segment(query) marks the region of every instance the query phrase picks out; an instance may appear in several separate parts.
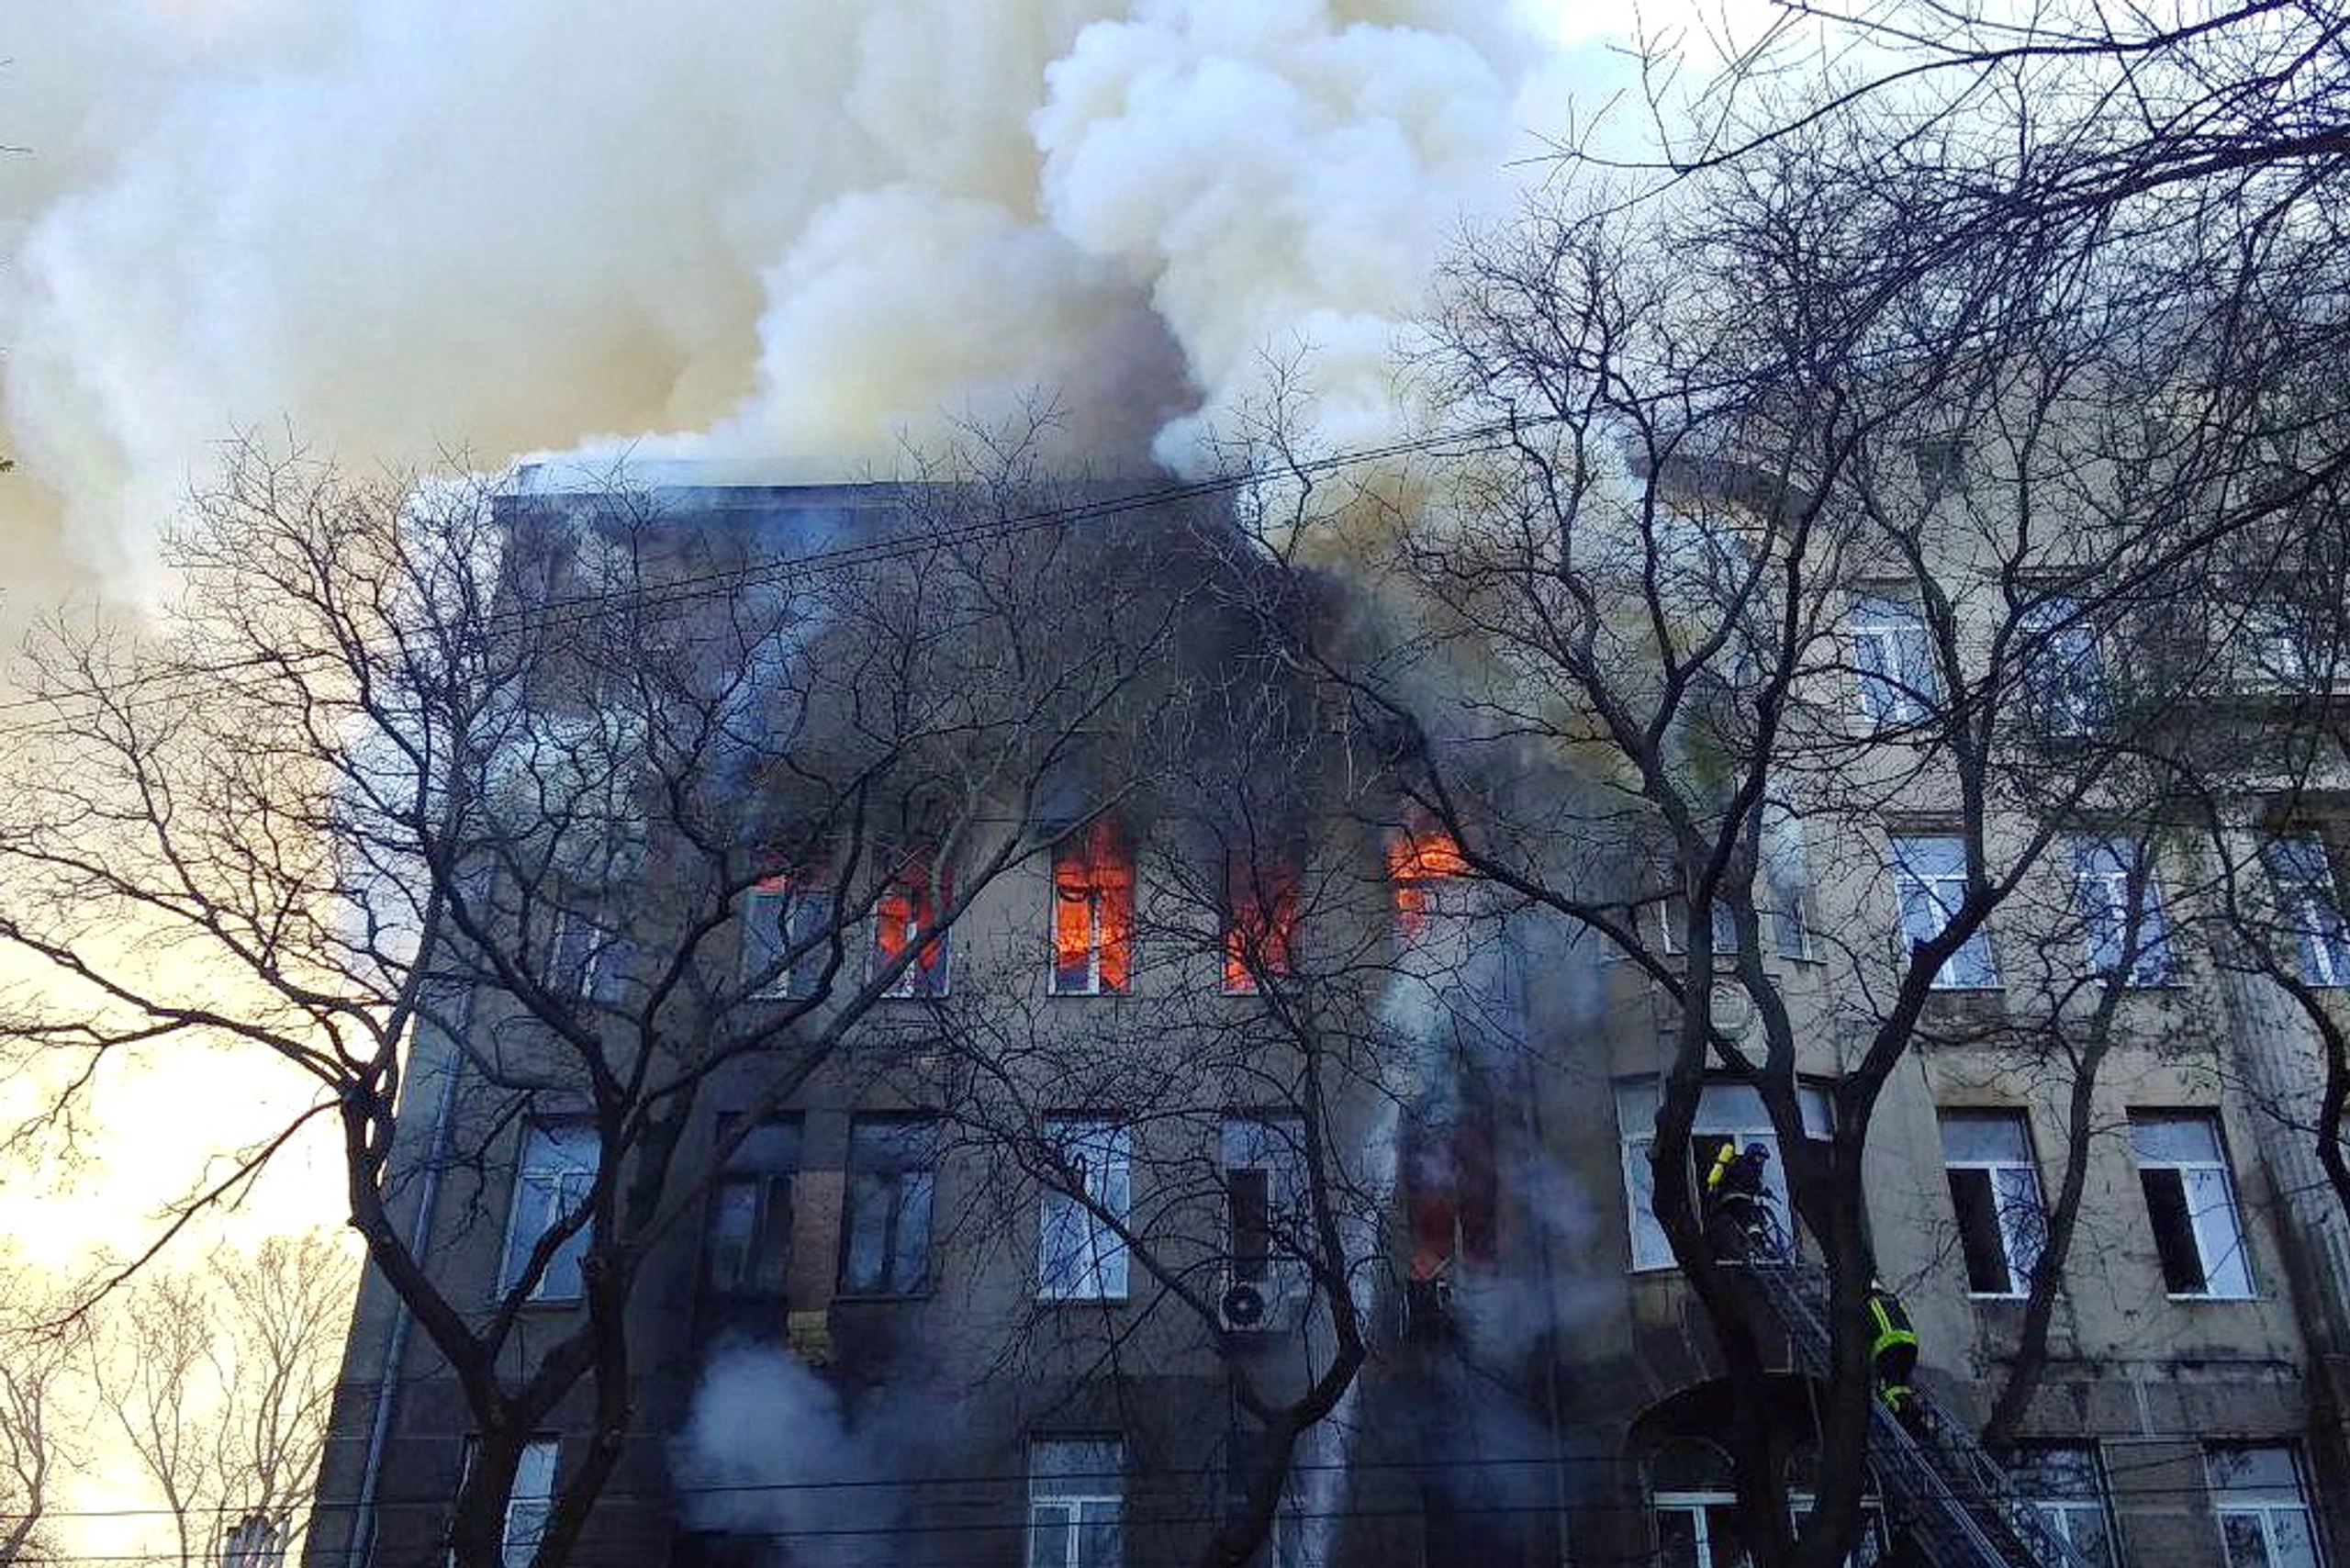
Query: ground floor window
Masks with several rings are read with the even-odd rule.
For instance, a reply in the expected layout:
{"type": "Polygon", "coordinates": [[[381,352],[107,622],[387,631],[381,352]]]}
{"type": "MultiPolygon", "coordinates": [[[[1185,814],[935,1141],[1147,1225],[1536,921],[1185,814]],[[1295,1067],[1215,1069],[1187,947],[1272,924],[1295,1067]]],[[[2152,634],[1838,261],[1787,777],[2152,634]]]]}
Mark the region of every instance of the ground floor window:
{"type": "Polygon", "coordinates": [[[1123,1562],[1122,1515],[1124,1464],[1123,1444],[1115,1439],[1042,1439],[1031,1444],[1028,1568],[1120,1568],[1123,1562]]]}

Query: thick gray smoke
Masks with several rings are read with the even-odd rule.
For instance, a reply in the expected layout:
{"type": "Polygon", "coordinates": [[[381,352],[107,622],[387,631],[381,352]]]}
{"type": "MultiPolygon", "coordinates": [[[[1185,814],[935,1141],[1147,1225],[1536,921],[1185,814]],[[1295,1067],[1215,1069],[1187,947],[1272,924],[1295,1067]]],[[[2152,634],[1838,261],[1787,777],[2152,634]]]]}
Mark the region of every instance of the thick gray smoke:
{"type": "Polygon", "coordinates": [[[1565,71],[1520,19],[1557,0],[678,0],[660,7],[593,0],[75,0],[14,30],[0,136],[30,151],[0,162],[0,241],[15,262],[0,307],[11,451],[68,508],[79,549],[102,566],[136,572],[156,527],[232,427],[282,425],[354,463],[462,446],[482,462],[610,441],[656,455],[740,461],[778,476],[854,476],[959,419],[996,420],[1042,393],[1071,412],[1066,436],[1100,463],[1196,463],[1203,427],[1265,392],[1270,363],[1310,350],[1309,427],[1342,445],[1396,428],[1390,353],[1422,303],[1429,267],[1461,224],[1511,200],[1511,159],[1569,107],[1565,71]]]}

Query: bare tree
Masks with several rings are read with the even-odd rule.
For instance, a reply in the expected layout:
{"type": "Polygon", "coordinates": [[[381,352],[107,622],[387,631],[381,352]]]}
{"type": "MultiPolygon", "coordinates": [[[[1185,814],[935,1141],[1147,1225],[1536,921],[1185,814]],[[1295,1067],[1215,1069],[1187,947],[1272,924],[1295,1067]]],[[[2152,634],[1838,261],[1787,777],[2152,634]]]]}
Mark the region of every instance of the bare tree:
{"type": "Polygon", "coordinates": [[[149,1270],[108,1303],[89,1347],[91,1382],[96,1396],[157,1490],[175,1532],[175,1551],[184,1568],[220,1562],[231,1539],[244,1543],[259,1561],[283,1561],[303,1539],[358,1274],[358,1260],[330,1236],[272,1237],[250,1253],[223,1246],[198,1269],[149,1270]]]}
{"type": "Polygon", "coordinates": [[[655,1244],[700,1210],[709,1171],[677,1156],[704,1084],[723,1070],[755,1078],[755,1113],[806,1082],[994,879],[1051,841],[1040,801],[1097,747],[1105,710],[1147,698],[1181,594],[1151,575],[1151,522],[1104,515],[1074,529],[1014,442],[981,465],[894,488],[865,487],[725,514],[612,484],[351,477],[314,460],[244,448],[166,545],[182,595],[159,625],[120,634],[58,628],[29,683],[48,721],[25,749],[0,846],[9,894],[0,937],[49,969],[64,1001],[28,1000],[19,1039],[77,1062],[76,1085],[147,1048],[204,1047],[272,1057],[314,1087],[314,1107],[202,1196],[231,1190],[301,1125],[324,1117],[344,1141],[352,1215],[374,1269],[451,1371],[476,1428],[449,1541],[464,1568],[565,1561],[627,1445],[637,1332],[630,1306],[655,1244]],[[496,1234],[495,1195],[516,1191],[491,1299],[426,1260],[412,1214],[431,1187],[444,1224],[496,1234]],[[543,1521],[509,1515],[518,1465],[560,1404],[588,1437],[556,1478],[543,1521]],[[912,912],[917,940],[873,946],[883,905],[912,912]],[[416,1144],[394,1147],[395,1111],[430,1106],[416,1144]]]}
{"type": "Polygon", "coordinates": [[[65,1310],[69,1304],[36,1288],[37,1273],[11,1252],[0,1250],[0,1566],[33,1568],[61,1558],[49,1520],[57,1502],[57,1482],[82,1459],[69,1383],[81,1329],[65,1310]]]}

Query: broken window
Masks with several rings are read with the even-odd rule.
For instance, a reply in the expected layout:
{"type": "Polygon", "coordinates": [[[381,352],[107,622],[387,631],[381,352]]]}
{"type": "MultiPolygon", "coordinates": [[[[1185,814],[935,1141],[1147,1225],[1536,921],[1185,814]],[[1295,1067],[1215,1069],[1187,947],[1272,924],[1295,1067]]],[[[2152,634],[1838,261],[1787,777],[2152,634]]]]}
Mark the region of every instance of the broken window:
{"type": "MultiPolygon", "coordinates": [[[[1682,1174],[1695,1194],[1698,1177],[1725,1145],[1742,1148],[1758,1142],[1770,1151],[1762,1180],[1765,1199],[1785,1233],[1793,1236],[1781,1145],[1758,1092],[1744,1084],[1709,1083],[1703,1089],[1693,1126],[1691,1149],[1693,1169],[1682,1174]]],[[[1673,1267],[1674,1260],[1668,1239],[1655,1216],[1654,1128],[1660,1103],[1657,1081],[1645,1079],[1620,1082],[1616,1087],[1622,1169],[1626,1185],[1632,1270],[1639,1271],[1673,1267]]],[[[1796,1091],[1807,1137],[1829,1137],[1830,1122],[1829,1098],[1822,1089],[1807,1083],[1796,1091]]]]}
{"type": "Polygon", "coordinates": [[[2087,962],[2092,972],[2110,974],[2121,969],[2128,957],[2128,984],[2143,987],[2166,985],[2174,974],[2165,913],[2151,863],[2151,848],[2127,837],[2075,838],[2072,846],[2076,894],[2086,931],[2087,962]]]}
{"type": "Polygon", "coordinates": [[[2205,1448],[2207,1479],[2229,1568],[2319,1568],[2322,1561],[2312,1526],[2308,1492],[2295,1449],[2284,1444],[2213,1443],[2205,1448]]]}
{"type": "Polygon", "coordinates": [[[744,896],[740,978],[752,997],[761,999],[804,999],[817,995],[832,956],[829,935],[834,915],[834,892],[827,882],[805,873],[764,878],[744,896]]]}
{"type": "Polygon", "coordinates": [[[1284,862],[1235,857],[1228,862],[1223,933],[1224,991],[1234,995],[1257,991],[1260,976],[1281,976],[1292,972],[1299,892],[1295,870],[1284,862]]]}
{"type": "Polygon", "coordinates": [[[2019,1490],[2051,1529],[2071,1546],[2087,1568],[2117,1568],[2114,1534],[2102,1470],[2095,1444],[2036,1444],[2018,1450],[2008,1469],[2019,1490]]]}
{"type": "MultiPolygon", "coordinates": [[[[1900,933],[1908,950],[1938,939],[1965,901],[1967,880],[1965,840],[1954,834],[1939,835],[1895,835],[1891,841],[1900,933]]],[[[1986,932],[1980,924],[1942,963],[1930,982],[1936,989],[1990,989],[2001,983],[1986,932]]]]}
{"type": "Polygon", "coordinates": [[[1853,599],[1848,624],[1853,650],[1863,716],[1874,725],[1886,726],[1917,722],[1925,718],[1941,699],[1926,622],[1916,600],[1889,593],[1858,594],[1853,599]]]}
{"type": "Polygon", "coordinates": [[[880,972],[912,948],[918,948],[914,957],[889,985],[885,994],[894,998],[945,996],[947,991],[949,950],[947,933],[938,928],[939,907],[952,900],[951,882],[944,868],[934,874],[928,863],[918,861],[901,869],[883,889],[876,902],[876,939],[872,965],[880,972]]]}
{"type": "Polygon", "coordinates": [[[1945,1110],[1939,1114],[1943,1159],[1971,1294],[2009,1297],[2024,1294],[2043,1246],[2045,1223],[2025,1118],[2020,1112],[1992,1110],[1945,1110]]]}
{"type": "Polygon", "coordinates": [[[1106,819],[1098,819],[1057,845],[1053,856],[1052,967],[1050,991],[1054,995],[1122,993],[1129,990],[1134,913],[1135,870],[1132,852],[1114,824],[1106,819]]]}
{"type": "Polygon", "coordinates": [[[1099,1117],[1054,1117],[1046,1121],[1044,1136],[1047,1162],[1040,1210],[1038,1294],[1048,1300],[1124,1299],[1127,1289],[1129,1255],[1117,1231],[1126,1219],[1130,1200],[1129,1131],[1121,1122],[1099,1117]]]}
{"type": "Polygon", "coordinates": [[[2268,839],[2263,846],[2263,856],[2276,890],[2280,927],[2294,944],[2299,972],[2304,982],[2316,987],[2350,987],[2350,923],[2345,923],[2339,886],[2326,844],[2314,834],[2300,834],[2268,839]]]}
{"type": "Polygon", "coordinates": [[[499,1282],[501,1291],[510,1291],[522,1282],[532,1256],[543,1237],[577,1218],[577,1226],[554,1249],[527,1295],[532,1301],[568,1301],[579,1298],[582,1283],[580,1266],[588,1246],[592,1222],[583,1215],[598,1172],[600,1145],[595,1127],[584,1118],[530,1123],[522,1131],[499,1282]]]}
{"type": "Polygon", "coordinates": [[[1396,905],[1400,933],[1408,942],[1425,932],[1432,915],[1458,914],[1457,899],[1448,897],[1449,885],[1469,876],[1471,868],[1455,838],[1440,829],[1428,827],[1400,831],[1389,841],[1388,869],[1396,905]]]}
{"type": "Polygon", "coordinates": [[[849,1143],[845,1241],[840,1291],[846,1295],[911,1296],[926,1291],[938,1128],[929,1117],[859,1116],[852,1122],[849,1143]]]}
{"type": "Polygon", "coordinates": [[[1115,1439],[1042,1439],[1031,1443],[1029,1460],[1029,1534],[1027,1568],[1123,1568],[1122,1505],[1124,1487],[1124,1446],[1115,1439]]]}
{"type": "MultiPolygon", "coordinates": [[[[781,1299],[788,1289],[793,1213],[793,1184],[800,1162],[800,1128],[796,1118],[765,1118],[752,1125],[727,1156],[712,1189],[704,1258],[706,1286],[714,1296],[781,1299]]],[[[732,1118],[721,1117],[718,1136],[722,1139],[735,1132],[732,1118]]]]}
{"type": "Polygon", "coordinates": [[[2130,1112],[2131,1139],[2167,1291],[2174,1295],[2244,1299],[2253,1294],[2244,1242],[2216,1118],[2207,1112],[2130,1112]]]}

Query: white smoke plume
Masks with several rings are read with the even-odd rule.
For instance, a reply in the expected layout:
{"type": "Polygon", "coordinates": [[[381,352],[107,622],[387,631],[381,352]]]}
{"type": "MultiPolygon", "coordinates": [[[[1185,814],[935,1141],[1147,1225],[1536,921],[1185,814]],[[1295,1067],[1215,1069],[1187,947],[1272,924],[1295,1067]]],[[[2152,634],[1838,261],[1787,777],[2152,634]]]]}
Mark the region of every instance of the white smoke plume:
{"type": "Polygon", "coordinates": [[[74,0],[12,30],[0,115],[0,239],[13,271],[0,297],[9,451],[65,507],[76,550],[104,569],[136,575],[158,525],[234,428],[285,428],[348,462],[397,461],[460,446],[482,462],[610,441],[649,454],[744,462],[778,477],[853,477],[960,418],[990,421],[1042,396],[1069,411],[1065,435],[1101,466],[1196,463],[1203,428],[1263,393],[1269,362],[1312,351],[1312,432],[1342,446],[1396,428],[1390,352],[1424,302],[1428,269],[1464,222],[1503,210],[1534,133],[1568,110],[1562,75],[1514,0],[677,0],[665,6],[576,0],[74,0]]]}
{"type": "Polygon", "coordinates": [[[671,1445],[671,1469],[678,1491],[680,1518],[690,1529],[730,1533],[760,1541],[762,1560],[825,1568],[867,1568],[901,1561],[906,1506],[922,1465],[954,1440],[953,1423],[946,1410],[901,1398],[851,1419],[834,1388],[794,1357],[778,1350],[740,1346],[715,1354],[699,1387],[688,1425],[671,1445]]]}

